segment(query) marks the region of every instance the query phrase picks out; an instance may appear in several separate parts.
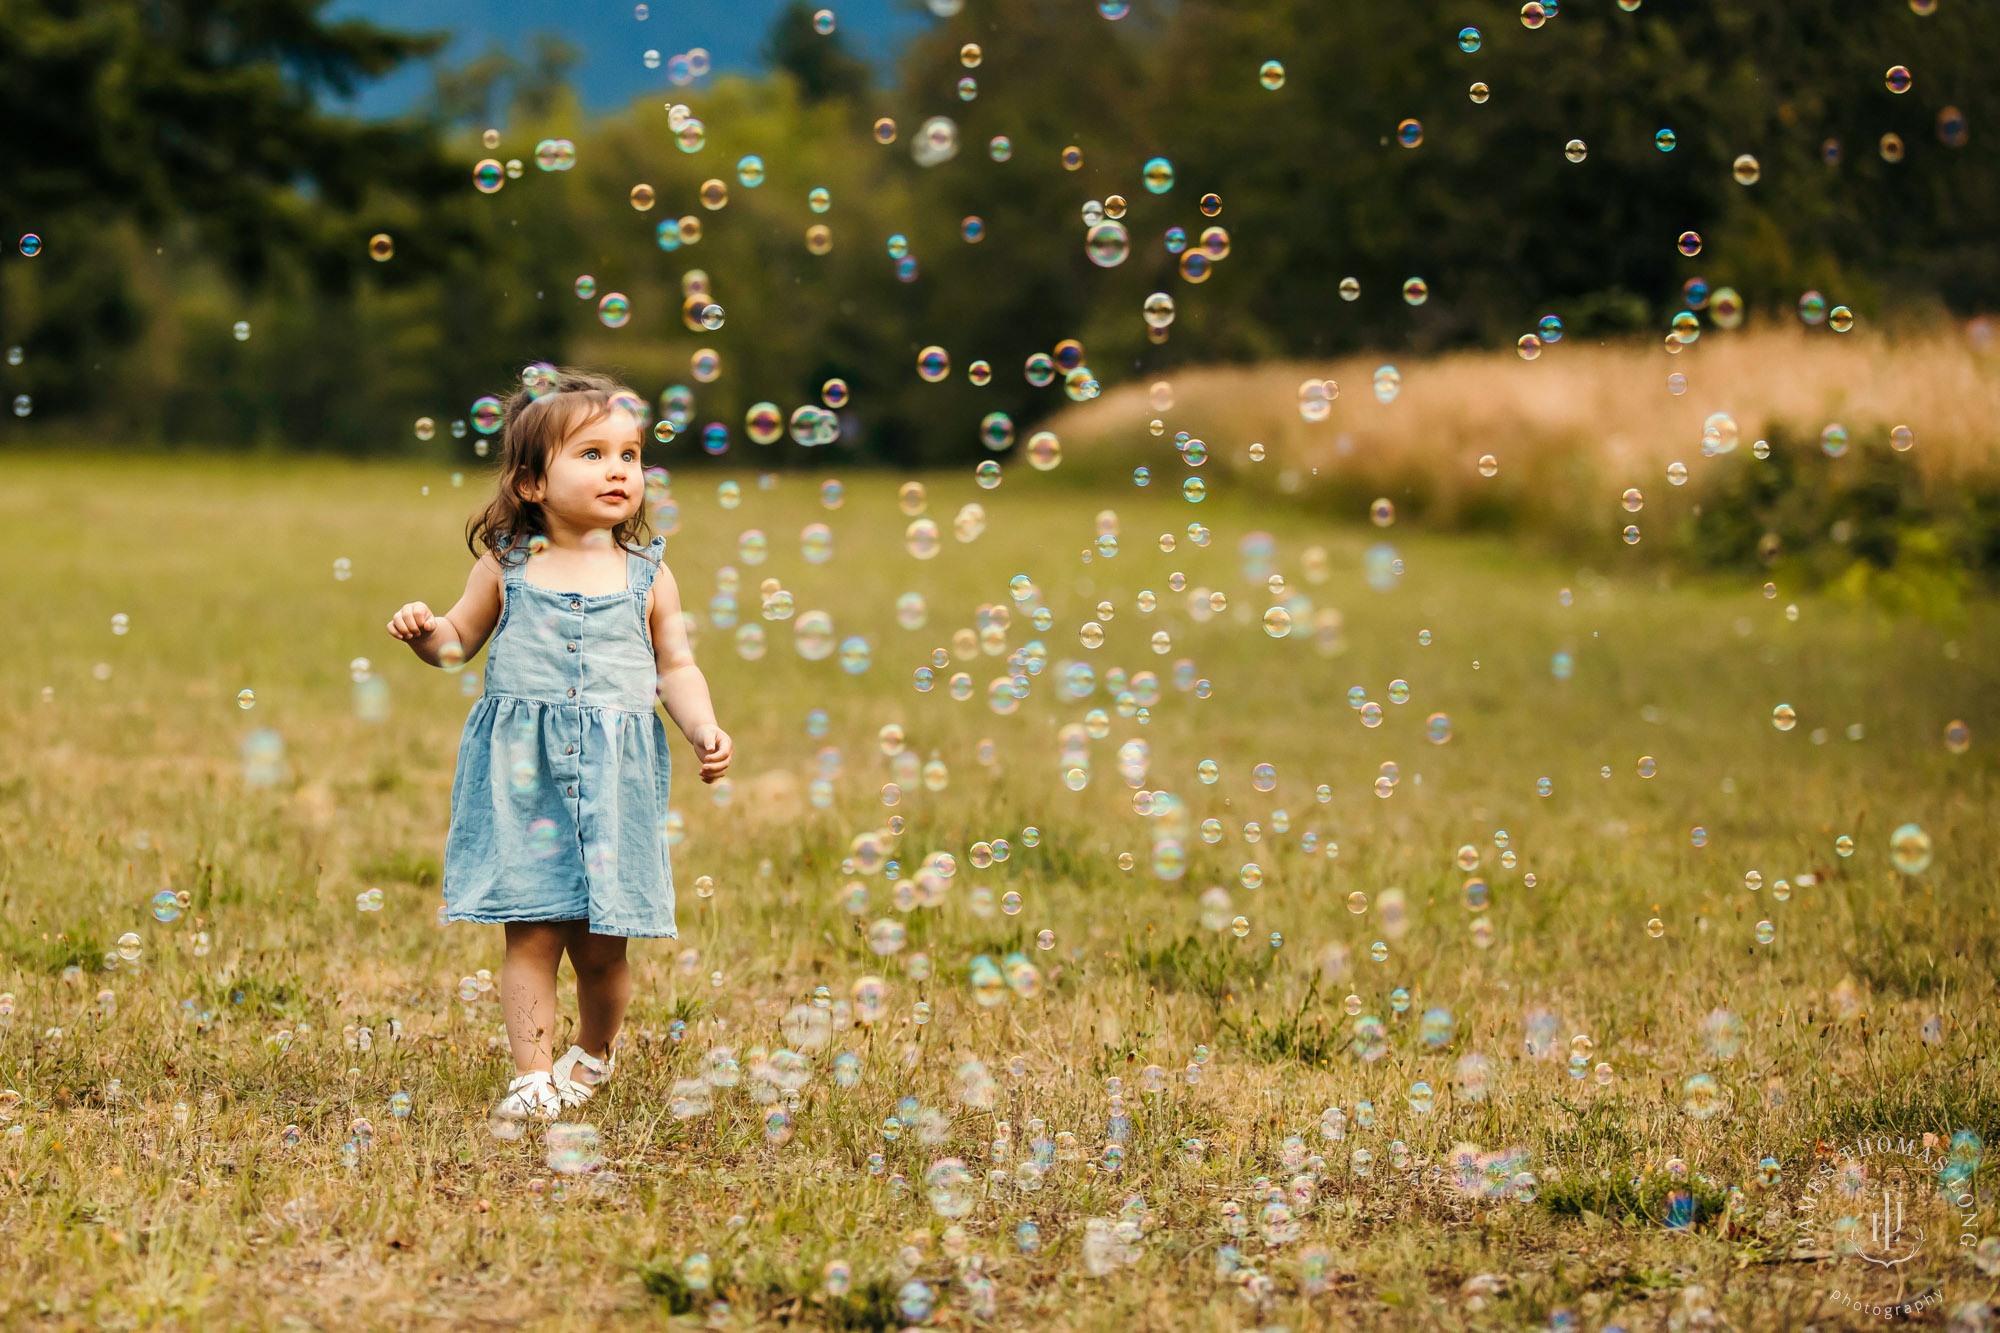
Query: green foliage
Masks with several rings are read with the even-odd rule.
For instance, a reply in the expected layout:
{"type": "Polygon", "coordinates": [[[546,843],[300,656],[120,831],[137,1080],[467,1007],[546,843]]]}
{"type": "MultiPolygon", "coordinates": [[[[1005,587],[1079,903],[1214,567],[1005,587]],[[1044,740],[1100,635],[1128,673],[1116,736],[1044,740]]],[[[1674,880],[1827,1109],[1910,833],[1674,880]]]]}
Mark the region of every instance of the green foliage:
{"type": "Polygon", "coordinates": [[[803,0],[792,0],[775,20],[764,53],[771,67],[788,75],[795,81],[802,96],[814,102],[838,97],[852,102],[868,91],[871,82],[868,64],[847,52],[844,42],[818,33],[814,26],[814,7],[803,0]]]}
{"type": "Polygon", "coordinates": [[[1680,1178],[1651,1169],[1632,1176],[1614,1171],[1594,1179],[1572,1172],[1541,1185],[1538,1197],[1546,1209],[1559,1216],[1577,1217],[1587,1212],[1631,1222],[1698,1227],[1723,1216],[1729,1204],[1728,1188],[1701,1175],[1680,1178]]]}
{"type": "Polygon", "coordinates": [[[95,930],[80,928],[59,932],[41,933],[10,924],[0,934],[0,956],[24,972],[54,976],[72,965],[91,971],[100,966],[107,947],[95,930]]]}
{"type": "MultiPolygon", "coordinates": [[[[0,112],[15,135],[9,170],[0,182],[0,211],[16,234],[33,230],[44,238],[43,254],[12,272],[0,293],[9,343],[23,346],[29,359],[21,380],[44,410],[104,413],[106,353],[128,345],[147,313],[165,313],[146,296],[147,253],[175,238],[240,283],[304,286],[342,322],[373,231],[422,211],[428,226],[409,245],[441,255],[466,252],[477,240],[454,216],[464,178],[442,153],[433,127],[420,123],[367,123],[328,113],[316,98],[344,93],[442,45],[442,37],[398,34],[355,19],[328,21],[319,14],[326,0],[112,0],[80,6],[56,0],[14,0],[0,18],[0,112]]],[[[199,362],[180,367],[190,383],[202,383],[199,362]]]]}
{"type": "Polygon", "coordinates": [[[1350,1048],[1350,1038],[1342,1033],[1339,1019],[1321,1009],[1317,991],[1318,981],[1316,976],[1295,1007],[1268,1020],[1262,1012],[1253,1012],[1246,1024],[1224,1014],[1222,1024],[1237,1035],[1250,1055],[1266,1062],[1290,1060],[1309,1066],[1323,1067],[1350,1048]]]}
{"type": "Polygon", "coordinates": [[[682,1276],[680,1260],[668,1258],[642,1262],[637,1269],[641,1284],[673,1315],[688,1314],[717,1295],[788,1323],[794,1318],[806,1318],[816,1327],[846,1330],[892,1330],[905,1324],[898,1311],[895,1285],[884,1276],[859,1281],[843,1296],[821,1294],[808,1297],[795,1294],[802,1284],[769,1273],[760,1281],[742,1282],[724,1281],[718,1289],[696,1292],[682,1276]]]}
{"type": "Polygon", "coordinates": [[[1194,991],[1218,1009],[1235,998],[1237,991],[1251,992],[1273,972],[1269,950],[1256,951],[1246,960],[1213,937],[1189,935],[1163,945],[1144,949],[1128,944],[1133,971],[1164,991],[1194,991]]]}
{"type": "MultiPolygon", "coordinates": [[[[590,122],[562,84],[575,53],[551,37],[524,63],[494,51],[442,74],[428,119],[371,126],[326,115],[312,97],[386,72],[436,42],[320,18],[318,0],[67,7],[19,4],[0,41],[1,99],[27,161],[0,186],[0,212],[39,220],[49,251],[8,274],[6,333],[30,358],[14,379],[45,415],[68,412],[145,438],[405,451],[416,415],[451,421],[534,359],[621,366],[648,396],[689,378],[692,351],[715,347],[725,372],[697,394],[696,423],[721,422],[760,465],[873,458],[905,465],[981,457],[979,418],[1009,412],[1018,436],[1068,399],[1022,379],[1023,358],[1076,336],[1105,385],[1186,362],[1506,341],[1552,311],[1579,337],[1661,329],[1691,275],[1740,289],[1757,319],[1816,286],[1875,320],[1891,306],[1981,308],[2000,300],[2000,254],[1984,224],[2000,207],[1995,137],[1945,144],[1936,121],[1948,103],[1982,126],[1997,109],[1978,53],[2000,45],[2000,10],[1952,4],[1923,19],[1898,6],[1827,0],[1775,9],[1702,0],[1674,6],[1574,5],[1534,32],[1505,4],[1196,0],[1108,23],[1067,0],[994,0],[913,40],[890,90],[794,3],[772,29],[769,77],[719,80],[688,95],[708,129],[699,153],[679,152],[654,101],[590,122]],[[830,450],[743,444],[743,412],[763,400],[790,411],[837,374],[855,389],[850,431],[830,450]],[[1129,200],[1130,259],[1106,270],[1086,257],[1078,207],[1115,193],[1129,200]],[[1228,229],[1231,252],[1199,286],[1183,278],[1163,239],[1167,227],[1228,229]],[[489,123],[527,171],[490,197],[469,186],[489,123]],[[613,333],[569,293],[580,273],[633,298],[633,322],[613,333]],[[730,321],[712,335],[684,321],[682,275],[701,268],[730,321]],[[956,158],[925,169],[908,152],[925,118],[957,121],[956,158]],[[1138,310],[1151,291],[1173,293],[1180,311],[1166,344],[1151,344],[1138,310]],[[539,172],[531,150],[545,136],[577,142],[575,171],[539,172]],[[934,342],[952,353],[953,375],[934,386],[911,374],[917,350],[934,342]],[[661,254],[655,228],[685,215],[704,223],[700,244],[661,254]],[[983,45],[975,100],[954,96],[964,41],[983,45]],[[1155,154],[1176,164],[1172,190],[1151,195],[1139,170],[1155,154]],[[884,245],[907,236],[919,275],[900,283],[884,245]],[[365,262],[366,237],[380,229],[397,237],[392,262],[365,262]],[[710,213],[695,201],[704,179],[728,184],[730,204],[710,213]],[[1891,59],[1919,71],[1902,97],[1882,87],[1891,59]],[[764,159],[765,183],[741,186],[734,164],[748,152],[764,159]],[[833,229],[832,253],[809,255],[803,233],[816,222],[833,229]],[[1761,180],[1739,186],[1730,165],[1744,151],[1760,158],[1761,180]],[[1672,238],[1690,228],[1705,238],[1698,261],[1680,257],[1672,238]],[[1257,67],[1275,57],[1287,68],[1281,89],[1262,88],[1257,67]],[[1406,277],[1425,277],[1431,298],[1413,308],[1400,295],[1406,277]],[[995,366],[984,390],[962,375],[975,356],[995,366]],[[1469,21],[1485,35],[1469,56],[1452,38],[1469,21]],[[659,193],[650,213],[626,202],[640,181],[659,193]],[[1416,149],[1395,141],[1404,117],[1425,127],[1416,149]],[[900,128],[886,148],[869,131],[884,113],[900,128]],[[835,197],[825,216],[804,206],[819,185],[835,197]],[[1906,144],[1893,164],[1876,147],[1887,131],[1906,144]],[[1211,190],[1224,202],[1213,220],[1194,207],[1211,190]],[[1362,282],[1357,302],[1335,295],[1346,275],[1362,282]],[[1483,106],[1466,97],[1475,78],[1494,89],[1483,106]],[[1582,164],[1564,160],[1570,138],[1590,146],[1582,164]],[[984,240],[961,239],[965,218],[982,219],[984,240]]],[[[1897,537],[1904,566],[1870,561],[1866,581],[1915,606],[1949,595],[1921,544],[1897,537]]],[[[1988,496],[1973,541],[2000,549],[1988,496]]]]}
{"type": "Polygon", "coordinates": [[[670,1260],[641,1262],[637,1270],[641,1283],[648,1292],[660,1300],[670,1314],[679,1315],[690,1313],[694,1309],[695,1293],[682,1276],[679,1261],[670,1260]]]}
{"type": "Polygon", "coordinates": [[[1892,451],[1887,430],[1856,432],[1840,458],[1827,458],[1820,439],[1804,439],[1786,424],[1769,426],[1770,458],[1762,460],[1742,455],[1723,460],[1720,475],[1703,499],[1684,544],[1698,562],[1717,568],[1767,567],[1814,586],[1828,585],[1852,600],[1869,600],[1896,612],[1942,618],[1956,610],[1971,573],[1989,577],[2000,570],[2000,485],[1981,477],[1950,486],[1926,486],[1923,476],[1892,451]]]}

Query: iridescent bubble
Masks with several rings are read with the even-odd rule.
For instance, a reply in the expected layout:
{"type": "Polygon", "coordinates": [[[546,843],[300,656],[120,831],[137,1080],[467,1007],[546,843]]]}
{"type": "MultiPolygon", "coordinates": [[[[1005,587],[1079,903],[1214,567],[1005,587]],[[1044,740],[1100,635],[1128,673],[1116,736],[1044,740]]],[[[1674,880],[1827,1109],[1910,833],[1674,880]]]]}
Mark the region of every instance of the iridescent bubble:
{"type": "Polygon", "coordinates": [[[1894,830],[1890,837],[1891,860],[1896,870],[1906,875],[1919,875],[1929,868],[1933,853],[1931,837],[1916,823],[1906,823],[1894,830]]]}
{"type": "Polygon", "coordinates": [[[1115,267],[1125,262],[1130,252],[1129,234],[1120,222],[1106,220],[1089,229],[1086,238],[1086,252],[1091,261],[1100,267],[1115,267]]]}
{"type": "Polygon", "coordinates": [[[1478,51],[1481,45],[1481,35],[1478,29],[1469,26],[1461,29],[1457,36],[1457,42],[1460,50],[1469,54],[1478,51]]]}
{"type": "Polygon", "coordinates": [[[1158,195],[1168,192],[1174,184],[1174,170],[1170,161],[1163,157],[1155,157],[1146,162],[1142,170],[1142,181],[1149,192],[1158,195]]]}
{"type": "Polygon", "coordinates": [[[1413,118],[1406,118],[1399,123],[1396,129],[1396,139],[1404,148],[1415,148],[1423,143],[1423,128],[1420,122],[1413,118]]]}
{"type": "Polygon", "coordinates": [[[1885,86],[1891,93],[1900,95],[1907,92],[1913,84],[1913,77],[1909,69],[1905,66],[1899,64],[1889,67],[1885,74],[1884,81],[1885,86]]]}
{"type": "Polygon", "coordinates": [[[936,166],[955,157],[959,149],[959,136],[957,124],[946,116],[933,116],[924,122],[911,145],[913,159],[921,167],[936,166]]]}
{"type": "Polygon", "coordinates": [[[950,371],[950,363],[948,353],[942,347],[933,345],[925,348],[918,354],[917,367],[920,377],[929,382],[936,383],[946,378],[950,371]]]}
{"type": "Polygon", "coordinates": [[[935,520],[926,517],[913,520],[908,526],[905,533],[905,546],[910,555],[920,560],[934,559],[941,549],[940,530],[935,520]]]}
{"type": "Polygon", "coordinates": [[[1281,62],[1269,59],[1260,66],[1259,75],[1260,84],[1267,90],[1276,91],[1284,86],[1286,78],[1286,72],[1281,62]]]}
{"type": "Polygon", "coordinates": [[[1564,153],[1566,159],[1572,163],[1580,163],[1586,160],[1588,150],[1585,141],[1578,139],[1571,139],[1565,144],[1564,153]]]}
{"type": "Polygon", "coordinates": [[[1698,233],[1690,230],[1680,234],[1676,243],[1679,253],[1687,257],[1694,257],[1700,253],[1702,246],[1702,240],[1698,233]]]}

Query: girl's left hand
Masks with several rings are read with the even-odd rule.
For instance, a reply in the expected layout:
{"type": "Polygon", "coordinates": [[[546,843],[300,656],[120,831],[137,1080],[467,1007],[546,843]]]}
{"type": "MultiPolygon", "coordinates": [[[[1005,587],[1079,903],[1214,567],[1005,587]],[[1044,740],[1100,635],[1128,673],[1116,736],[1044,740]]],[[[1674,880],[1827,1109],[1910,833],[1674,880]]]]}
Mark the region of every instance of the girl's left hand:
{"type": "Polygon", "coordinates": [[[703,782],[712,784],[726,774],[734,748],[730,736],[717,725],[710,723],[697,726],[688,737],[701,760],[700,778],[703,782]]]}

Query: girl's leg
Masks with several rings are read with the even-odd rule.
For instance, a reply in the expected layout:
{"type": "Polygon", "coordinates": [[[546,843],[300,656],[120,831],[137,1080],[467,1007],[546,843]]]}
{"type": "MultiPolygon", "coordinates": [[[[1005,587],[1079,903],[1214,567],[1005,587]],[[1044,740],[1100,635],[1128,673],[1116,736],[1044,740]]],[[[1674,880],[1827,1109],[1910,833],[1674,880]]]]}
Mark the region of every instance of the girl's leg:
{"type": "Polygon", "coordinates": [[[518,922],[505,924],[506,950],[500,976],[501,1004],[517,1074],[551,1070],[553,1063],[553,1041],[558,1013],[556,980],[566,938],[569,922],[518,922]]]}
{"type": "Polygon", "coordinates": [[[575,1044],[594,1057],[603,1058],[611,1054],[612,1043],[621,1028],[631,995],[631,980],[626,954],[626,938],[591,934],[587,922],[567,923],[567,950],[578,981],[579,1028],[575,1044]]]}

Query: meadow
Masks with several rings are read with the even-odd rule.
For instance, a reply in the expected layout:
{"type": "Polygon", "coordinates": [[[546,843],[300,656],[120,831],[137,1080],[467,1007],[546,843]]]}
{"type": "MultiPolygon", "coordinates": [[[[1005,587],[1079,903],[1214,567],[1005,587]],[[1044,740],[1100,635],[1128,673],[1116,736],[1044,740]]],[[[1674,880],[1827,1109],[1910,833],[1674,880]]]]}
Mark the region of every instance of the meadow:
{"type": "MultiPolygon", "coordinates": [[[[1673,523],[1642,517],[1647,552],[1698,564],[1747,562],[1740,538],[1778,533],[1782,557],[1810,581],[1839,580],[1849,562],[1827,542],[1833,522],[1888,524],[1925,535],[1875,562],[1902,565],[1904,580],[1954,582],[1962,568],[2000,563],[2000,363],[1991,320],[1926,320],[1888,329],[1859,323],[1847,333],[1763,313],[1747,325],[1661,346],[1571,336],[1541,347],[1527,364],[1511,353],[1469,349],[1397,365],[1385,354],[1193,368],[1172,375],[1173,427],[1215,441],[1209,472],[1281,501],[1293,495],[1317,510],[1362,514],[1374,496],[1393,496],[1400,513],[1432,530],[1507,532],[1556,554],[1609,558],[1629,517],[1615,502],[1629,485],[1653,495],[1676,463],[1683,467],[1673,523]],[[1809,460],[1773,487],[1752,482],[1760,439],[1779,455],[1809,460]],[[1305,419],[1299,400],[1308,379],[1332,385],[1322,421],[1305,419]],[[1375,379],[1386,365],[1399,377],[1386,403],[1375,379]],[[1704,447],[1704,428],[1714,421],[1726,437],[1704,447]]],[[[1147,424],[1159,414],[1146,381],[1067,408],[1049,423],[1064,440],[1065,467],[1112,485],[1155,456],[1147,424]]]]}
{"type": "MultiPolygon", "coordinates": [[[[17,562],[0,587],[0,1118],[0,1324],[34,1328],[718,1326],[1153,1328],[1826,1328],[1880,1324],[1851,1304],[1925,1300],[1924,1318],[1979,1329],[2000,1290],[2000,1233],[1983,1146],[2000,1128],[1994,730],[2000,723],[2000,608],[1978,593],[1927,621],[1753,571],[1696,574],[1612,543],[1583,566],[1519,541],[1269,496],[1222,473],[1194,506],[1173,486],[1076,486],[1084,449],[1047,475],[1012,462],[993,491],[964,471],[922,477],[942,551],[914,559],[894,477],[857,472],[829,510],[817,475],[677,465],[669,555],[737,761],[727,789],[678,779],[680,939],[636,945],[638,992],[612,1086],[559,1134],[496,1138],[485,1114],[510,1071],[485,970],[499,967],[498,929],[438,923],[440,863],[457,737],[477,676],[425,669],[382,628],[403,601],[452,602],[469,562],[458,535],[485,472],[314,461],[14,453],[0,504],[17,562]],[[1872,1217],[1892,1191],[1922,1240],[1899,1265],[1866,1262],[1872,1217]],[[829,635],[758,615],[766,577],[833,622],[829,635]],[[805,559],[802,529],[829,526],[831,559],[805,559]],[[732,568],[742,633],[713,601],[732,568]],[[995,691],[1023,649],[1027,697],[995,691]]],[[[1648,480],[1640,524],[1673,525],[1695,499],[1648,480]]]]}

